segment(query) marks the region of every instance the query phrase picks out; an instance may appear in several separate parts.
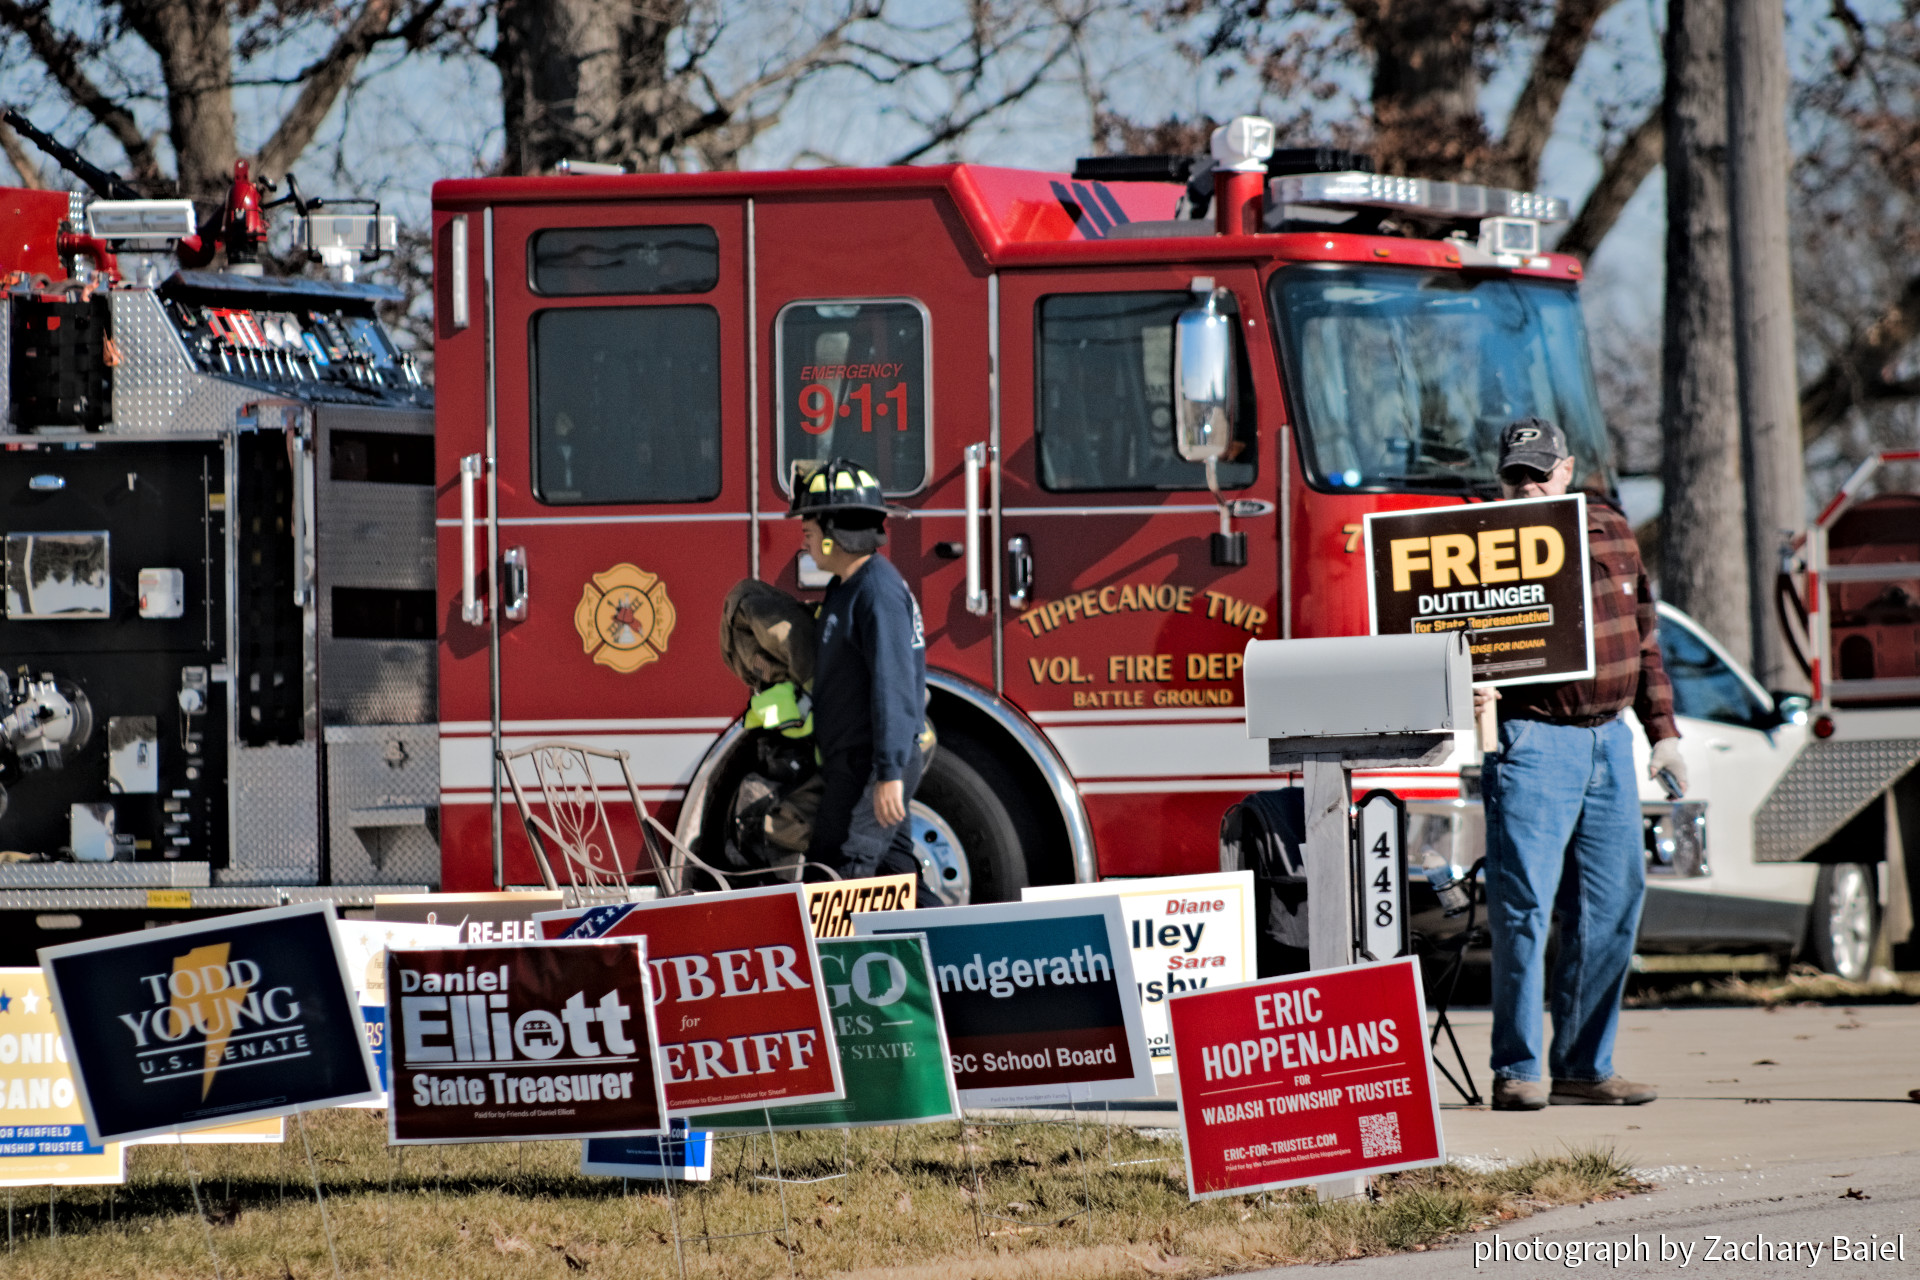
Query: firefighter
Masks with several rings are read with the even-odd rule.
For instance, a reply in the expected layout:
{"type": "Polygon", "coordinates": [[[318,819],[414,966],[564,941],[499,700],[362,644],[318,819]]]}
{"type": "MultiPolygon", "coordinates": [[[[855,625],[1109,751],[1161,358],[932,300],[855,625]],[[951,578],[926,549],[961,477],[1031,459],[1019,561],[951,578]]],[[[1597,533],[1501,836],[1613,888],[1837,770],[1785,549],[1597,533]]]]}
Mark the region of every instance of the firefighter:
{"type": "Polygon", "coordinates": [[[835,457],[809,475],[797,470],[791,514],[803,520],[803,546],[820,568],[834,575],[818,612],[813,687],[813,724],[825,784],[806,857],[848,878],[919,872],[907,842],[895,840],[905,829],[908,805],[921,778],[926,679],[924,628],[918,603],[897,570],[877,551],[885,544],[887,509],[876,477],[853,461],[835,457]]]}
{"type": "MultiPolygon", "coordinates": [[[[1668,682],[1655,629],[1655,604],[1631,529],[1617,508],[1590,496],[1587,506],[1595,674],[1589,679],[1476,691],[1476,703],[1498,700],[1499,748],[1486,756],[1483,777],[1487,830],[1486,878],[1492,950],[1492,1106],[1498,1110],[1533,1110],[1553,1105],[1636,1105],[1655,1100],[1658,1090],[1614,1075],[1612,1058],[1620,1001],[1635,943],[1644,890],[1643,838],[1630,732],[1619,713],[1631,705],[1652,747],[1649,777],[1667,771],[1680,791],[1687,785],[1668,682]],[[1549,920],[1557,912],[1561,930],[1552,980],[1553,1038],[1549,1052],[1542,1053],[1542,1005],[1549,920]]],[[[1541,418],[1524,418],[1503,428],[1498,473],[1505,499],[1565,495],[1575,465],[1562,430],[1541,418]]]]}

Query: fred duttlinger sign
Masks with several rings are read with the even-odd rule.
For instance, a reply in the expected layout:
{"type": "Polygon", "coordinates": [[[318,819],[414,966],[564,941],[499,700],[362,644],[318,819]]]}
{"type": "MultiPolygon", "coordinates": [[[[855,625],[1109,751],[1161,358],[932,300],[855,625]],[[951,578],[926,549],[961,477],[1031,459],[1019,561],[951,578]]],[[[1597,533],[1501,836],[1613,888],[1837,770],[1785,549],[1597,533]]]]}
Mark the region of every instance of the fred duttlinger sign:
{"type": "Polygon", "coordinates": [[[1368,514],[1363,518],[1371,626],[1374,635],[1467,632],[1475,684],[1510,685],[1590,678],[1594,670],[1585,495],[1574,495],[1368,514]]]}

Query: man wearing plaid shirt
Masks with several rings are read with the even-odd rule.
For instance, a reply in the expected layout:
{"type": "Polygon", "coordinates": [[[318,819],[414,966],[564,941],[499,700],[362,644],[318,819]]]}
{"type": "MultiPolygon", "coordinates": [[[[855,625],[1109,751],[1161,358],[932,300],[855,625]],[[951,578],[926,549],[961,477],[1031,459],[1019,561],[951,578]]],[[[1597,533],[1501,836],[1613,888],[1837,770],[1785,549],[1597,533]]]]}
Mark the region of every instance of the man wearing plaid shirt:
{"type": "MultiPolygon", "coordinates": [[[[1616,1077],[1611,1063],[1620,1001],[1634,947],[1644,891],[1643,835],[1629,730],[1619,713],[1631,705],[1653,749],[1649,777],[1666,770],[1683,792],[1687,775],[1679,750],[1671,690],[1657,642],[1655,605],[1630,527],[1617,508],[1590,497],[1586,505],[1591,571],[1595,674],[1589,679],[1477,691],[1476,701],[1499,700],[1499,749],[1486,755],[1482,781],[1487,825],[1486,877],[1492,945],[1494,1110],[1532,1110],[1554,1105],[1635,1105],[1655,1100],[1656,1089],[1616,1077]],[[1557,912],[1560,932],[1552,995],[1553,1040],[1542,1063],[1542,1007],[1548,925],[1557,912]]],[[[1499,476],[1506,499],[1562,496],[1571,484],[1574,462],[1562,430],[1541,418],[1514,421],[1503,430],[1499,476]]]]}

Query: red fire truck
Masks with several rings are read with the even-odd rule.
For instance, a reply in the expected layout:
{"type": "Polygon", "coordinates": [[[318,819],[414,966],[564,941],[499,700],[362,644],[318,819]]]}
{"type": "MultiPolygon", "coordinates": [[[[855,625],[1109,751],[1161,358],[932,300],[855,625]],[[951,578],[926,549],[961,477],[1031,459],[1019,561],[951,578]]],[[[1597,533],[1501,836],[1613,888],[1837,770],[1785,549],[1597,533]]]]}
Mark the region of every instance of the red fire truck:
{"type": "MultiPolygon", "coordinates": [[[[753,575],[810,600],[822,585],[786,515],[791,464],[843,454],[864,462],[904,508],[887,551],[923,603],[939,755],[916,804],[916,838],[954,898],[1011,898],[1022,883],[1214,869],[1221,812],[1246,791],[1273,786],[1262,744],[1245,736],[1238,667],[1249,639],[1359,634],[1367,628],[1359,533],[1365,513],[1490,495],[1499,427],[1536,412],[1564,424],[1579,459],[1579,484],[1613,487],[1576,294],[1580,263],[1539,249],[1540,224],[1566,216],[1562,202],[1528,193],[1377,175],[1343,152],[1274,152],[1270,125],[1246,118],[1220,132],[1211,164],[1144,156],[1085,161],[1072,176],[962,165],[899,169],[455,180],[434,185],[443,888],[454,891],[539,882],[495,765],[495,752],[554,736],[627,750],[642,792],[688,844],[711,851],[746,756],[742,688],[720,662],[714,627],[731,584],[753,575]],[[1176,437],[1175,329],[1197,311],[1230,339],[1216,464],[1191,460],[1176,437]]],[[[1367,778],[1413,797],[1457,798],[1455,768],[1367,778]]]]}

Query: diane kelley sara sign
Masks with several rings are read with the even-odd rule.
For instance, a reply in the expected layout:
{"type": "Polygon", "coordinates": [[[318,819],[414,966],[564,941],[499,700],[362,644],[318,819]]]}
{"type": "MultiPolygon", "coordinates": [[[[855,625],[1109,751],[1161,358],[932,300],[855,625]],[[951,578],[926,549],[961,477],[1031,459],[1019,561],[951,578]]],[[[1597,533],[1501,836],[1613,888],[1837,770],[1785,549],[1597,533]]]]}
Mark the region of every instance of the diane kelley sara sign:
{"type": "Polygon", "coordinates": [[[703,1115],[750,1106],[790,1105],[844,1098],[819,959],[809,922],[805,886],[794,885],[562,912],[539,917],[550,938],[644,937],[654,990],[667,1108],[675,1116],[703,1115]]]}
{"type": "Polygon", "coordinates": [[[629,940],[387,951],[391,1139],[397,1143],[437,1143],[586,1137],[665,1131],[664,1103],[655,1064],[651,1002],[642,943],[629,940]]]}
{"type": "Polygon", "coordinates": [[[826,982],[847,1097],[841,1100],[708,1116],[703,1123],[714,1130],[833,1128],[929,1122],[959,1118],[958,1102],[924,933],[821,940],[816,944],[826,982]]]}
{"type": "Polygon", "coordinates": [[[1175,996],[1169,1003],[1190,1195],[1196,1199],[1443,1163],[1444,1154],[1417,961],[1408,957],[1175,996]]]}
{"type": "Polygon", "coordinates": [[[1475,683],[1502,685],[1589,677],[1593,671],[1585,496],[1573,494],[1557,497],[1368,514],[1364,522],[1372,632],[1381,635],[1467,631],[1475,683]]]}
{"type": "Polygon", "coordinates": [[[1173,1070],[1165,1001],[1176,993],[1242,983],[1256,977],[1253,873],[1246,871],[1204,875],[1139,878],[1087,884],[1025,887],[1022,892],[1023,901],[1043,901],[1113,895],[1119,899],[1127,925],[1135,980],[1147,1043],[1156,1073],[1173,1070]]]}
{"type": "Polygon", "coordinates": [[[1149,1096],[1155,1091],[1119,901],[1111,896],[1067,901],[1009,903],[857,915],[854,927],[861,936],[924,930],[928,940],[955,1079],[963,1105],[976,1107],[1056,1104],[1149,1096]]]}
{"type": "Polygon", "coordinates": [[[42,972],[36,968],[0,968],[0,1186],[116,1184],[124,1181],[124,1149],[121,1143],[98,1145],[88,1139],[63,1037],[59,1030],[42,972]]]}
{"type": "Polygon", "coordinates": [[[239,914],[43,949],[39,953],[65,1034],[93,1142],[122,1140],[379,1099],[374,1071],[333,920],[332,904],[316,903],[239,914]]]}

